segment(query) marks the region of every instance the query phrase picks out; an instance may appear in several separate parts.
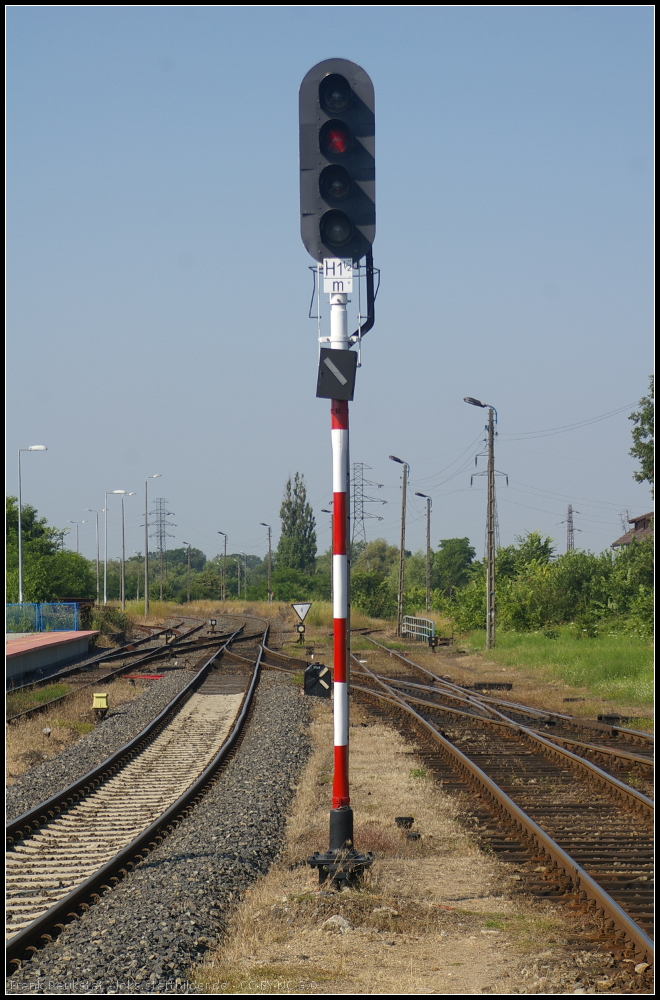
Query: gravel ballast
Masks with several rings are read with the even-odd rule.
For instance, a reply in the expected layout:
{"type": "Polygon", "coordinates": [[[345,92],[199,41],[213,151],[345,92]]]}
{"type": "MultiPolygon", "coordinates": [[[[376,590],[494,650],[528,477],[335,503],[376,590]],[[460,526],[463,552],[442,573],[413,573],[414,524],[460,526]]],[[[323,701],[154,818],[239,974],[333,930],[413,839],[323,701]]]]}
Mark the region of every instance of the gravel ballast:
{"type": "Polygon", "coordinates": [[[6,805],[7,821],[11,821],[85,775],[138,734],[161,712],[178,692],[192,679],[193,673],[189,670],[179,669],[167,673],[161,680],[155,681],[136,698],[111,710],[103,721],[91,732],[56,756],[41,763],[22,775],[15,784],[6,789],[6,805]]]}
{"type": "Polygon", "coordinates": [[[86,913],[83,919],[67,926],[63,933],[8,980],[8,993],[81,994],[164,994],[196,991],[187,981],[187,973],[221,938],[231,906],[258,876],[266,872],[282,847],[288,806],[300,773],[310,753],[308,734],[309,703],[288,678],[263,672],[242,743],[202,802],[148,858],[86,913]]]}

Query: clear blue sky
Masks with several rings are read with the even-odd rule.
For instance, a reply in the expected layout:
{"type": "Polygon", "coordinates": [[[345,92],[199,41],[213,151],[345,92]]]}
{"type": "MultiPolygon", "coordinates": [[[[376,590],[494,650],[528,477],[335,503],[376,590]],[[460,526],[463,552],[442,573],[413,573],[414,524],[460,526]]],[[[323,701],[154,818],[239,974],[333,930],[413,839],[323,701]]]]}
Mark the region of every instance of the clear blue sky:
{"type": "MultiPolygon", "coordinates": [[[[373,254],[383,274],[375,329],[366,337],[352,414],[351,458],[368,464],[385,500],[384,522],[367,522],[368,535],[399,541],[399,468],[386,458],[392,452],[411,463],[411,488],[434,495],[432,540],[466,535],[483,555],[486,479],[469,482],[485,413],[462,402],[467,394],[495,404],[500,416],[495,465],[510,477],[497,481],[501,543],[529,529],[550,534],[563,552],[567,503],[576,507],[577,544],[599,552],[622,533],[620,512],[643,513],[652,508],[651,492],[633,481],[629,412],[646,391],[652,364],[653,7],[645,6],[488,6],[210,6],[10,6],[8,10],[8,492],[16,493],[16,448],[45,443],[48,453],[23,456],[23,496],[54,524],[86,518],[85,507],[102,509],[104,490],[138,491],[126,501],[128,553],[142,548],[143,478],[158,471],[149,496],[168,498],[176,547],[185,539],[213,556],[226,530],[231,550],[264,555],[266,521],[278,529],[282,489],[289,473],[304,472],[318,521],[319,550],[329,545],[327,507],[331,488],[329,404],[316,398],[316,323],[308,319],[312,263],[299,238],[297,93],[304,73],[324,57],[341,56],[360,63],[373,78],[376,95],[377,234],[373,254]],[[532,433],[583,421],[622,408],[618,415],[565,433],[535,437],[532,433]]],[[[411,505],[407,543],[413,550],[425,544],[424,506],[411,505]]],[[[119,502],[112,500],[109,555],[119,554],[119,502]]],[[[94,555],[93,523],[81,526],[81,551],[94,555]]]]}

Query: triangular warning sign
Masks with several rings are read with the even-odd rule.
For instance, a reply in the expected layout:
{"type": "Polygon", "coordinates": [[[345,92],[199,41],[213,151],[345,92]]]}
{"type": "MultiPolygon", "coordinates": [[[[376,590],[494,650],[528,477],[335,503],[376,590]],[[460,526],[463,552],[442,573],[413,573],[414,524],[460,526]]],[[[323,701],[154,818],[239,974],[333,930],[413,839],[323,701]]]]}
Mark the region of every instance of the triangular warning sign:
{"type": "Polygon", "coordinates": [[[299,603],[291,605],[301,621],[305,621],[304,620],[312,605],[311,601],[310,603],[299,603]]]}

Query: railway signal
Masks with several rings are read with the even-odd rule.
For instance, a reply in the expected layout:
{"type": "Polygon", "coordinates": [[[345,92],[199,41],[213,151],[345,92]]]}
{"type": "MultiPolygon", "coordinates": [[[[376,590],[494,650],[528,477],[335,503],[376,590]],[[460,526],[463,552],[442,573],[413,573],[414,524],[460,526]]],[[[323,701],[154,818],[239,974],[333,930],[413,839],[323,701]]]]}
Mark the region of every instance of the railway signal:
{"type": "Polygon", "coordinates": [[[363,68],[344,59],[329,59],[314,66],[305,76],[300,89],[300,178],[302,243],[317,263],[319,286],[323,276],[323,291],[330,295],[330,335],[320,352],[317,396],[331,399],[331,431],[333,458],[333,541],[332,545],[334,769],[328,852],[310,856],[309,865],[318,868],[320,883],[329,878],[335,886],[354,881],[373,860],[373,855],[360,854],[353,845],[353,814],[350,804],[348,768],[349,692],[349,569],[348,564],[349,464],[348,404],[353,397],[357,357],[350,349],[374,323],[374,297],[372,248],[375,232],[374,88],[363,68]],[[349,337],[346,306],[363,256],[366,260],[367,317],[360,316],[358,330],[349,337]]]}
{"type": "Polygon", "coordinates": [[[351,258],[354,262],[370,254],[375,234],[375,201],[374,88],[369,76],[356,64],[346,59],[328,59],[314,66],[304,78],[299,93],[301,230],[303,244],[317,263],[331,257],[351,258]]]}

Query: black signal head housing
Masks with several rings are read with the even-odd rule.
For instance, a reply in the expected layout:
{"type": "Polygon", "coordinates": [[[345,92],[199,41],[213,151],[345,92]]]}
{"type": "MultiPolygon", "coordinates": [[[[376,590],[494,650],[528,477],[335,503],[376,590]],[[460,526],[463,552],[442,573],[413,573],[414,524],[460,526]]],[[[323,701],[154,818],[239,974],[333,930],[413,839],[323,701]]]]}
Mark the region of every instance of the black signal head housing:
{"type": "Polygon", "coordinates": [[[314,66],[303,79],[299,93],[300,138],[301,237],[306,249],[317,262],[329,257],[351,258],[356,262],[371,253],[375,232],[375,143],[374,90],[371,79],[360,66],[346,59],[328,59],[314,66]]]}

